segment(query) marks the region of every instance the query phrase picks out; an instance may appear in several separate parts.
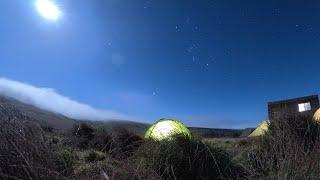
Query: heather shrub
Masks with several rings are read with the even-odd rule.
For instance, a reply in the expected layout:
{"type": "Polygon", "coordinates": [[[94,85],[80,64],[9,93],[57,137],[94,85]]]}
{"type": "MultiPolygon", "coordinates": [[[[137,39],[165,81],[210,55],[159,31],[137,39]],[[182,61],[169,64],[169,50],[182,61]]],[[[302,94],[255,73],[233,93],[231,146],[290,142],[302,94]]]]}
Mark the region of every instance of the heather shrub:
{"type": "Polygon", "coordinates": [[[60,173],[65,176],[69,177],[73,175],[74,167],[78,158],[72,150],[68,149],[64,148],[66,149],[60,149],[55,151],[54,156],[54,161],[55,169],[60,173]]]}

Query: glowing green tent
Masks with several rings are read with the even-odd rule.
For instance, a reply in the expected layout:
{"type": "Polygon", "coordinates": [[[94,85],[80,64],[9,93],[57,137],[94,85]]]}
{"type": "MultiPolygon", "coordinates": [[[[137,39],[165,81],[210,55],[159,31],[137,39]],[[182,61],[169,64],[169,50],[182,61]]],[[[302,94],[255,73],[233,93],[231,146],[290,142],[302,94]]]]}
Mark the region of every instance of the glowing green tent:
{"type": "Polygon", "coordinates": [[[191,133],[187,127],[180,122],[176,120],[172,119],[161,119],[156,122],[147,130],[145,134],[145,138],[159,141],[164,140],[168,140],[172,139],[173,136],[178,135],[182,135],[190,138],[191,137],[191,133]]]}
{"type": "Polygon", "coordinates": [[[268,131],[270,122],[271,121],[268,120],[261,122],[257,128],[248,136],[250,137],[255,137],[263,135],[268,131]]]}

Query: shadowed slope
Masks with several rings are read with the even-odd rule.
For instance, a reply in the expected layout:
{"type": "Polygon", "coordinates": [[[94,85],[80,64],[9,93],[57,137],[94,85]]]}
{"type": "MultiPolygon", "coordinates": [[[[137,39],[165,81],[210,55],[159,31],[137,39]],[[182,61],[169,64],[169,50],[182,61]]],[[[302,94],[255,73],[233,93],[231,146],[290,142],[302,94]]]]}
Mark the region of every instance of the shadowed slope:
{"type": "Polygon", "coordinates": [[[20,119],[26,119],[38,122],[42,125],[47,126],[45,125],[51,126],[55,128],[64,129],[71,128],[72,126],[75,122],[75,120],[66,117],[62,115],[43,110],[28,104],[26,104],[12,98],[7,97],[3,96],[0,96],[0,115],[1,119],[15,118],[20,119]]]}

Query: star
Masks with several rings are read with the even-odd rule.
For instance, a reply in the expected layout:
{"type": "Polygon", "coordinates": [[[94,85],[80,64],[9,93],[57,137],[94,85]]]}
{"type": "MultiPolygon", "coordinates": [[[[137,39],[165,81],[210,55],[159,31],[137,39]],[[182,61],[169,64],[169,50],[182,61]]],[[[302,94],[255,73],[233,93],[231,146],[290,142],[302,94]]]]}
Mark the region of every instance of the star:
{"type": "Polygon", "coordinates": [[[178,26],[180,25],[177,25],[175,26],[176,32],[179,32],[181,29],[182,28],[178,26]]]}
{"type": "Polygon", "coordinates": [[[143,8],[146,9],[150,8],[151,2],[149,1],[145,1],[143,8]]]}
{"type": "Polygon", "coordinates": [[[275,16],[279,16],[280,14],[280,9],[276,8],[274,10],[273,8],[272,14],[275,16]]]}

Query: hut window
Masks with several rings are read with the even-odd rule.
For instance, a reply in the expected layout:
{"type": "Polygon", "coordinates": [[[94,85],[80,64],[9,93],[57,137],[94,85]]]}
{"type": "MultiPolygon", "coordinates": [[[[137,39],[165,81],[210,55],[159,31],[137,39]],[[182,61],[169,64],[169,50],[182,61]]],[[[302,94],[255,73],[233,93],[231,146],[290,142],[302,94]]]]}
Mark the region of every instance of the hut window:
{"type": "Polygon", "coordinates": [[[298,104],[299,112],[311,111],[309,110],[311,110],[311,106],[310,102],[306,102],[308,103],[304,103],[298,104]]]}

